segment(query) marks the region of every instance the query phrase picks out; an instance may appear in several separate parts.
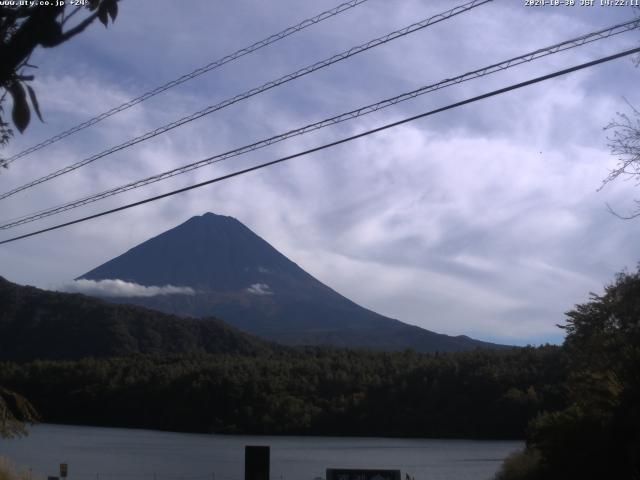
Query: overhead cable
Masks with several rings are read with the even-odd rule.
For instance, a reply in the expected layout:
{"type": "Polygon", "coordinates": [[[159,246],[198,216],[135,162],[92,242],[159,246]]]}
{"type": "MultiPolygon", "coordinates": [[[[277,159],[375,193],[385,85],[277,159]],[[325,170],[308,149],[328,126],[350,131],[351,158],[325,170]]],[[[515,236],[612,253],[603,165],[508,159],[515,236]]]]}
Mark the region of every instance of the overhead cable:
{"type": "Polygon", "coordinates": [[[287,28],[253,44],[196,69],[189,73],[155,88],[135,98],[81,123],[71,128],[17,153],[3,161],[3,165],[8,165],[16,160],[32,153],[100,122],[105,119],[134,106],[167,90],[182,84],[201,75],[274,43],[302,30],[364,3],[369,0],[351,0],[287,28]]]}
{"type": "Polygon", "coordinates": [[[599,40],[640,27],[640,19],[638,19],[584,35],[547,47],[543,48],[451,78],[372,104],[335,116],[247,145],[142,179],[54,207],[29,214],[0,224],[0,231],[35,221],[98,201],[122,193],[182,174],[283,141],[287,139],[339,123],[360,117],[434,91],[511,68],[524,63],[599,40]]]}
{"type": "Polygon", "coordinates": [[[318,62],[252,89],[163,126],[108,149],[102,152],[67,166],[0,195],[0,201],[20,192],[87,165],[109,155],[164,133],[173,129],[273,88],[368,50],[379,46],[448,19],[482,5],[489,3],[494,0],[474,0],[406,27],[347,50],[322,61],[318,62]]]}
{"type": "Polygon", "coordinates": [[[208,185],[219,182],[248,173],[281,163],[345,143],[429,116],[449,110],[534,84],[610,61],[635,54],[640,52],[640,48],[636,48],[561,70],[480,95],[433,110],[394,122],[354,135],[301,152],[247,168],[192,185],[139,201],[46,228],[0,241],[0,245],[5,244],[73,225],[169,197],[208,185]]]}

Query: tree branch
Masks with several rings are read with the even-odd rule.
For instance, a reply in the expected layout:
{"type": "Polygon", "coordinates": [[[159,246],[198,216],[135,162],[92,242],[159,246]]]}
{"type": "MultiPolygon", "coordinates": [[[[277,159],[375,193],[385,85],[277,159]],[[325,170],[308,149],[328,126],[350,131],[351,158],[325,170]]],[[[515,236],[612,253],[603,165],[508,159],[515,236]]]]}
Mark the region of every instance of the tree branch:
{"type": "MultiPolygon", "coordinates": [[[[625,216],[618,213],[607,203],[606,204],[607,210],[613,215],[618,218],[622,220],[631,220],[640,217],[640,211],[625,216]]],[[[635,202],[639,204],[640,207],[640,202],[636,200],[637,201],[635,202]]]]}
{"type": "Polygon", "coordinates": [[[72,38],[85,30],[98,16],[98,11],[96,11],[77,25],[71,29],[66,32],[62,33],[60,37],[58,42],[49,46],[56,46],[72,38]]]}
{"type": "Polygon", "coordinates": [[[64,24],[68,21],[76,14],[82,9],[82,6],[77,6],[70,14],[65,16],[61,23],[64,27],[64,24]]]}

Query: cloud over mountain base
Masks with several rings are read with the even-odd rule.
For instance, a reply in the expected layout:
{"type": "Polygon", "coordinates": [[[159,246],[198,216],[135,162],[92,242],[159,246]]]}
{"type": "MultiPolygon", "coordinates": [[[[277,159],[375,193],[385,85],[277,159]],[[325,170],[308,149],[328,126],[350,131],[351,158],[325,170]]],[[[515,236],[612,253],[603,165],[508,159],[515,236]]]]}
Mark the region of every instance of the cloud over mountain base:
{"type": "Polygon", "coordinates": [[[127,282],[119,279],[93,280],[80,279],[75,281],[56,286],[55,290],[72,293],[81,293],[86,295],[102,297],[152,297],[162,295],[193,295],[197,292],[189,287],[185,287],[169,285],[161,286],[146,286],[131,282],[127,282]]]}

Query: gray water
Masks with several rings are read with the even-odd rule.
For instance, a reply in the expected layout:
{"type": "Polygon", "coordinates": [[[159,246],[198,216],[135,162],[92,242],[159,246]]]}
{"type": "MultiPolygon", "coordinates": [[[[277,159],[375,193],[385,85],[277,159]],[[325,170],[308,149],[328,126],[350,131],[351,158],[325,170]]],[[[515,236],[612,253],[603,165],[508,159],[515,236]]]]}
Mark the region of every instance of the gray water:
{"type": "Polygon", "coordinates": [[[507,455],[523,446],[519,441],[488,441],[372,438],[232,436],[175,433],[141,430],[51,425],[39,425],[31,429],[29,437],[10,440],[0,440],[0,456],[6,456],[15,464],[28,466],[41,475],[58,475],[59,463],[69,463],[69,480],[242,480],[244,476],[244,445],[271,445],[271,478],[277,480],[312,480],[317,477],[324,477],[327,467],[400,469],[404,480],[405,472],[419,480],[483,480],[491,478],[507,455]]]}

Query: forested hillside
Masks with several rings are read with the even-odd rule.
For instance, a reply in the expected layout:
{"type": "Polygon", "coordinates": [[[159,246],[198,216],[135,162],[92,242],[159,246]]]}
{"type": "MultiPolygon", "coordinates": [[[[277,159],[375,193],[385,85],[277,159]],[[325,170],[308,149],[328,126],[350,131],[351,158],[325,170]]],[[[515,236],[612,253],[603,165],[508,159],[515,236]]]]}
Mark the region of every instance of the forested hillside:
{"type": "Polygon", "coordinates": [[[28,397],[48,422],[134,427],[199,432],[400,436],[498,438],[522,438],[527,423],[540,412],[563,407],[561,384],[565,376],[562,352],[556,347],[515,349],[510,351],[483,351],[438,355],[426,355],[413,352],[385,353],[313,348],[261,356],[199,355],[173,357],[141,356],[71,362],[36,361],[21,365],[10,363],[0,363],[0,382],[28,397]]]}
{"type": "Polygon", "coordinates": [[[137,307],[112,304],[81,295],[47,292],[30,287],[21,287],[0,279],[0,361],[0,385],[30,399],[45,422],[137,427],[200,432],[503,438],[522,438],[527,423],[542,411],[563,407],[561,385],[566,375],[563,352],[557,347],[487,350],[441,354],[423,354],[410,351],[390,353],[317,347],[280,347],[255,338],[214,319],[185,319],[137,307]]]}
{"type": "Polygon", "coordinates": [[[88,357],[107,357],[140,354],[217,353],[255,354],[275,348],[263,341],[241,332],[217,319],[186,319],[135,306],[115,305],[83,295],[49,292],[34,288],[15,285],[0,278],[0,360],[67,359],[78,359],[88,357]]]}

